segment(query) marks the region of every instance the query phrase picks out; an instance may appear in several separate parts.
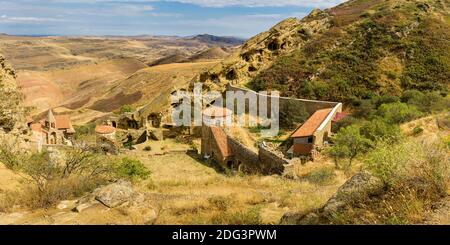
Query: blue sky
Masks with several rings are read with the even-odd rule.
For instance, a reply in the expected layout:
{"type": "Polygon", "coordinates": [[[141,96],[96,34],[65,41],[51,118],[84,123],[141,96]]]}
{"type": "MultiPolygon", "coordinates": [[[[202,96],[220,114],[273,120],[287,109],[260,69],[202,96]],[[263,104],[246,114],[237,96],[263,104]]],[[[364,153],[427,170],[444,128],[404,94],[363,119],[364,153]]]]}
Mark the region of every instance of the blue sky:
{"type": "Polygon", "coordinates": [[[16,35],[140,35],[144,34],[153,35],[173,35],[186,36],[206,33],[215,35],[234,36],[247,38],[265,30],[287,17],[303,17],[314,8],[327,8],[345,1],[341,0],[0,0],[0,33],[6,33],[16,35]]]}

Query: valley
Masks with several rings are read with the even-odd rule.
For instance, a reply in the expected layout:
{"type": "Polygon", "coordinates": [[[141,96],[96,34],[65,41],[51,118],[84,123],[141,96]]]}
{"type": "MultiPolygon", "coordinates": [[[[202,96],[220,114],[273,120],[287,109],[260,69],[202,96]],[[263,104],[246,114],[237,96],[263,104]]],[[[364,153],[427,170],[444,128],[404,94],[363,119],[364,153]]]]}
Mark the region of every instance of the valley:
{"type": "Polygon", "coordinates": [[[184,86],[195,74],[207,69],[225,57],[242,40],[230,38],[219,38],[213,39],[206,35],[201,35],[187,38],[175,37],[154,37],[150,36],[132,37],[27,37],[0,35],[0,50],[17,71],[17,82],[26,97],[23,105],[33,107],[33,114],[38,114],[50,108],[60,107],[67,113],[73,110],[93,110],[98,114],[111,112],[118,109],[125,104],[142,105],[147,102],[146,97],[151,93],[155,92],[168,94],[173,86],[184,86]],[[177,55],[184,57],[166,62],[160,61],[177,55]],[[109,100],[116,100],[111,106],[109,100]],[[166,86],[158,89],[159,85],[166,86]]]}

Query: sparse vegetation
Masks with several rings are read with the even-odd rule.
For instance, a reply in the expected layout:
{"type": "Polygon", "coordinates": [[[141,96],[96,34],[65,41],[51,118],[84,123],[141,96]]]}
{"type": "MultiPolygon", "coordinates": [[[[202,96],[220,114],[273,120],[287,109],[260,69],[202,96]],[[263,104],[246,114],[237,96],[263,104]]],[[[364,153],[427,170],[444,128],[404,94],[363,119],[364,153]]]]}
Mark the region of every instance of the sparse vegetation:
{"type": "Polygon", "coordinates": [[[341,212],[334,214],[330,221],[335,224],[415,224],[423,222],[426,214],[431,208],[432,204],[448,194],[448,189],[450,182],[450,164],[448,156],[449,148],[438,139],[431,139],[425,142],[418,142],[413,139],[408,139],[400,142],[394,145],[387,143],[381,143],[365,157],[364,165],[372,174],[381,179],[386,186],[385,194],[365,200],[357,205],[348,206],[341,212]]]}
{"type": "MultiPolygon", "coordinates": [[[[15,198],[10,200],[10,202],[17,202],[29,208],[47,208],[62,200],[78,197],[92,190],[101,185],[117,179],[129,179],[134,181],[148,179],[150,173],[139,161],[127,158],[124,158],[118,161],[113,157],[100,154],[86,146],[79,146],[72,148],[68,148],[51,152],[45,151],[38,153],[31,153],[23,152],[20,159],[19,157],[8,161],[12,164],[6,165],[20,174],[30,185],[26,192],[14,194],[15,198]]],[[[4,147],[0,153],[0,159],[7,159],[15,154],[4,147]]]]}
{"type": "Polygon", "coordinates": [[[130,113],[135,111],[135,110],[133,106],[126,104],[128,105],[123,105],[120,109],[120,113],[130,113]]]}

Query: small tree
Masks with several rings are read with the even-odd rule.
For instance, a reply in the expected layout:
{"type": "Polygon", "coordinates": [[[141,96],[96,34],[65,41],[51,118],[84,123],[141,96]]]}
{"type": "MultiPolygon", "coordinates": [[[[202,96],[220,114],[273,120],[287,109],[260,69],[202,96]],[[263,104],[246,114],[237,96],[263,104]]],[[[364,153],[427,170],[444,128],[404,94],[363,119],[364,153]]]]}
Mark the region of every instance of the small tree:
{"type": "Polygon", "coordinates": [[[126,113],[133,112],[134,110],[134,109],[131,105],[125,104],[127,105],[123,105],[120,110],[121,113],[126,113]]]}
{"type": "Polygon", "coordinates": [[[334,140],[335,144],[329,151],[335,159],[344,158],[349,158],[349,163],[347,167],[351,167],[353,160],[360,154],[364,152],[369,148],[371,144],[370,140],[361,135],[360,130],[360,126],[352,125],[341,129],[336,136],[334,140]]]}
{"type": "Polygon", "coordinates": [[[144,180],[148,178],[150,176],[151,172],[138,160],[132,159],[126,157],[121,159],[121,161],[116,164],[116,174],[117,174],[119,178],[123,178],[133,180],[144,180]]]}

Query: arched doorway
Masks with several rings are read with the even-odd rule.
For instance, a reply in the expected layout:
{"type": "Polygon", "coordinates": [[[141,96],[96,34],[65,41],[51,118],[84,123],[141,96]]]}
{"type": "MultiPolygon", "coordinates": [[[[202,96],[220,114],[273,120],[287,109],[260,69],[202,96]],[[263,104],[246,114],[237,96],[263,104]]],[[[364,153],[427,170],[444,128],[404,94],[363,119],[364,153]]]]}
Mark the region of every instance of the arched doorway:
{"type": "Polygon", "coordinates": [[[56,144],[57,140],[56,132],[52,132],[54,133],[51,133],[50,138],[50,144],[56,144]]]}

